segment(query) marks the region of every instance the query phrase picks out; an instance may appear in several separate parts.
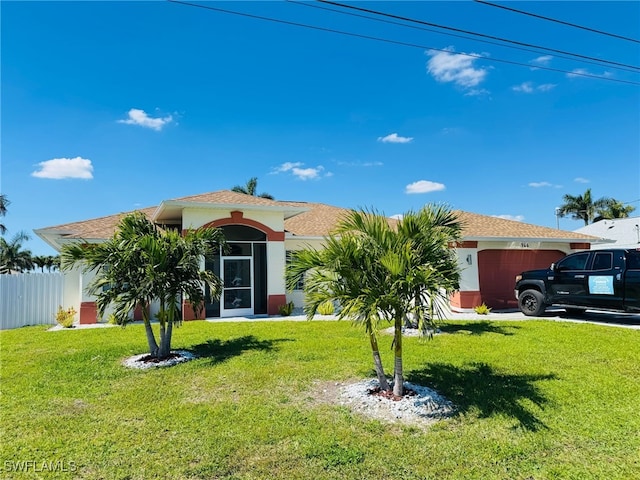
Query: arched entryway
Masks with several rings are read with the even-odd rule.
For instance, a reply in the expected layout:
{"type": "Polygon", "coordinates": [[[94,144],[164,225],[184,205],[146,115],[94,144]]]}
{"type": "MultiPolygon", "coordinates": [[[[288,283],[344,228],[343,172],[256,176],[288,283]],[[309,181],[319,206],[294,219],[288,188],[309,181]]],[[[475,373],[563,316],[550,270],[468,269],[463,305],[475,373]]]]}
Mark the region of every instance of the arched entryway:
{"type": "Polygon", "coordinates": [[[205,268],[211,271],[221,278],[223,285],[223,290],[220,298],[216,299],[211,303],[205,303],[205,317],[221,317],[242,316],[267,313],[267,235],[258,229],[244,225],[224,225],[219,227],[222,231],[227,241],[228,250],[205,260],[205,268]]]}

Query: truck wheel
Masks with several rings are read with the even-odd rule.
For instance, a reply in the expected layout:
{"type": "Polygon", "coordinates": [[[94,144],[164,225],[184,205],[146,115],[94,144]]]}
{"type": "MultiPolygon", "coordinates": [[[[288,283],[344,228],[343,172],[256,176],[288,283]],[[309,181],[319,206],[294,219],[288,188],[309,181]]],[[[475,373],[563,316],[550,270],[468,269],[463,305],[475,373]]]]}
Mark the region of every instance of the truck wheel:
{"type": "Polygon", "coordinates": [[[527,316],[539,316],[543,314],[546,307],[542,293],[536,290],[530,289],[520,293],[518,301],[519,307],[522,313],[527,316]]]}

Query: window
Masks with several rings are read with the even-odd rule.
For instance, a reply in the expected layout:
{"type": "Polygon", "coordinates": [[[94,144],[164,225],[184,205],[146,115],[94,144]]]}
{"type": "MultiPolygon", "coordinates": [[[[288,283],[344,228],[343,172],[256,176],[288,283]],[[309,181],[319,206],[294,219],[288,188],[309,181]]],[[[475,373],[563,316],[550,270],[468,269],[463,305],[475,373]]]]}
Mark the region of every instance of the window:
{"type": "Polygon", "coordinates": [[[640,252],[635,251],[637,252],[628,252],[627,255],[627,268],[629,269],[636,270],[640,269],[640,252]]]}
{"type": "MultiPolygon", "coordinates": [[[[304,275],[296,284],[294,290],[303,290],[304,288],[304,275]]],[[[292,251],[286,251],[286,263],[287,267],[289,265],[291,261],[292,251]]]]}
{"type": "Polygon", "coordinates": [[[589,252],[585,252],[579,254],[571,255],[561,260],[557,265],[557,271],[578,270],[584,270],[590,253],[589,252]]]}
{"type": "Polygon", "coordinates": [[[593,264],[593,270],[611,270],[613,265],[613,254],[609,252],[603,252],[599,253],[596,253],[593,264]]]}

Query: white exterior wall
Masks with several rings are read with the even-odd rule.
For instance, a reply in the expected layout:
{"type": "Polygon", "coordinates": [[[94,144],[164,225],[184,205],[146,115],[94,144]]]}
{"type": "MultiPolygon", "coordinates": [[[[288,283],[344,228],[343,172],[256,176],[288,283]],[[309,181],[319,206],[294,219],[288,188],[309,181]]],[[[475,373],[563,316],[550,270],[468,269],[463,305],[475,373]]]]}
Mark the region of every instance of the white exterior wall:
{"type": "MultiPolygon", "coordinates": [[[[238,209],[212,209],[184,208],[182,223],[183,229],[198,228],[213,221],[221,219],[230,218],[232,211],[238,211],[238,209]]],[[[260,211],[243,210],[243,218],[256,221],[276,231],[282,232],[284,229],[284,222],[282,212],[260,211]]]]}
{"type": "MultiPolygon", "coordinates": [[[[289,238],[284,241],[286,251],[292,251],[306,249],[310,248],[320,250],[324,247],[324,240],[317,238],[302,239],[298,238],[289,238]]],[[[292,301],[297,309],[305,306],[305,295],[303,290],[295,290],[293,291],[287,291],[286,296],[288,302],[292,301]]]]}

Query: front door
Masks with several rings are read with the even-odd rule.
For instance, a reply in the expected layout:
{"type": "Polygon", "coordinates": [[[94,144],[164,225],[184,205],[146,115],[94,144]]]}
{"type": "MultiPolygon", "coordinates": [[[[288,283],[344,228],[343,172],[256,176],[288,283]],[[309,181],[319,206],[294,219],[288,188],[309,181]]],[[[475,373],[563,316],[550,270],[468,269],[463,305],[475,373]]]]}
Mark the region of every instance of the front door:
{"type": "Polygon", "coordinates": [[[222,256],[221,260],[223,288],[221,299],[220,312],[221,317],[242,316],[253,315],[254,311],[253,300],[253,260],[251,256],[245,257],[238,256],[228,257],[222,256]]]}

